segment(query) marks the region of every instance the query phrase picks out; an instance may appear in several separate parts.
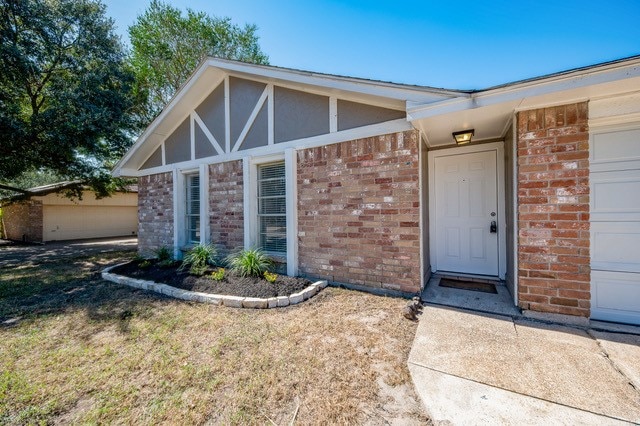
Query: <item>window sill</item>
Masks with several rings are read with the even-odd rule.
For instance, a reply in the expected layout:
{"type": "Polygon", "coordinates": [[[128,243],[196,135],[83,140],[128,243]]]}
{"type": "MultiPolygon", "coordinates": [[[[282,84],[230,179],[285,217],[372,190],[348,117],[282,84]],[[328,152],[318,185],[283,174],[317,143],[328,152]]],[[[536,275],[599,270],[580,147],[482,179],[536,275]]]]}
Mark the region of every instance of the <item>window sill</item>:
{"type": "Polygon", "coordinates": [[[287,262],[286,254],[276,253],[272,253],[266,252],[266,254],[269,258],[271,260],[275,263],[279,263],[283,264],[287,262]]]}
{"type": "Polygon", "coordinates": [[[187,252],[195,247],[199,245],[199,243],[189,243],[184,245],[179,248],[181,252],[187,252]]]}

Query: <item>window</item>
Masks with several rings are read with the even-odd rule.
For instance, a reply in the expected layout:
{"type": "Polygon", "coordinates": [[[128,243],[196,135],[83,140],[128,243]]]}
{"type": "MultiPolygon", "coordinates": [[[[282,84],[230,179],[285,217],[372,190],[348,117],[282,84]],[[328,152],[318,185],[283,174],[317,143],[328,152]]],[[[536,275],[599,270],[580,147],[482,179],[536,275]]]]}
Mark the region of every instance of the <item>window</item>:
{"type": "Polygon", "coordinates": [[[287,248],[286,235],[286,196],[285,163],[283,162],[258,165],[257,193],[258,203],[258,244],[265,252],[280,255],[286,255],[287,248]]]}
{"type": "Polygon", "coordinates": [[[186,178],[186,229],[187,243],[200,243],[200,179],[198,174],[186,175],[186,178]]]}

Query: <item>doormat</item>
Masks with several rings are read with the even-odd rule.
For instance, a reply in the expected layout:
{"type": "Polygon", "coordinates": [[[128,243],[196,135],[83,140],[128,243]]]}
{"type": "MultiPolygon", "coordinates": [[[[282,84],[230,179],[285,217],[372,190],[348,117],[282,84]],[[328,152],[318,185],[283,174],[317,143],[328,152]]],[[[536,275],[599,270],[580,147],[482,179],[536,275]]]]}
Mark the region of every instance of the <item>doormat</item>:
{"type": "Polygon", "coordinates": [[[442,278],[438,286],[452,288],[475,291],[489,293],[498,294],[497,290],[494,284],[488,283],[455,280],[453,279],[442,278]]]}

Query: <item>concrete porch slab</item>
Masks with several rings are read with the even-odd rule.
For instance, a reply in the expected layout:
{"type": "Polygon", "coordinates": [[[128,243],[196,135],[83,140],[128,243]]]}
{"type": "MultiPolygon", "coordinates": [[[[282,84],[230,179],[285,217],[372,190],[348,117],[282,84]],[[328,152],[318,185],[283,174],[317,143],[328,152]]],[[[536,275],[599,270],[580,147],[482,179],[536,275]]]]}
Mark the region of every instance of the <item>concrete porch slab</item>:
{"type": "Polygon", "coordinates": [[[511,316],[520,316],[520,310],[514,304],[512,296],[504,285],[495,285],[499,294],[486,293],[475,291],[444,287],[439,286],[441,277],[437,275],[433,275],[422,293],[421,298],[424,302],[441,305],[470,309],[482,312],[496,313],[511,316]]]}
{"type": "Polygon", "coordinates": [[[428,304],[423,311],[408,362],[416,387],[433,419],[472,424],[484,423],[483,418],[492,423],[529,424],[536,418],[547,423],[573,424],[640,423],[640,391],[632,385],[640,376],[640,336],[594,332],[574,327],[546,324],[516,317],[481,313],[428,304]],[[494,403],[477,399],[479,394],[490,395],[494,403]],[[453,404],[442,402],[442,398],[453,398],[462,402],[453,404]],[[524,419],[518,416],[524,413],[533,417],[524,419]],[[433,383],[440,383],[447,386],[434,386],[433,383]]]}

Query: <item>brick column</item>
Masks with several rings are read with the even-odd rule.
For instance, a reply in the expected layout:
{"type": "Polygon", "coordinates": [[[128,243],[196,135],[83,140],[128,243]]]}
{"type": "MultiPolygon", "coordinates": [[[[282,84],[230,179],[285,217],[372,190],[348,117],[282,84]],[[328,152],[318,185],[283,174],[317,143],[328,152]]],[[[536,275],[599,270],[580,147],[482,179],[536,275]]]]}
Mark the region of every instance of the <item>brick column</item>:
{"type": "Polygon", "coordinates": [[[169,248],[173,248],[173,238],[174,228],[173,219],[174,215],[173,208],[173,177],[172,172],[140,177],[138,181],[138,215],[139,219],[138,242],[138,252],[147,256],[151,251],[164,246],[169,248]]]}
{"type": "Polygon", "coordinates": [[[588,118],[588,103],[581,103],[521,112],[517,114],[518,132],[518,208],[519,245],[518,272],[519,279],[518,298],[520,307],[530,310],[589,317],[590,311],[590,258],[588,118]]]}
{"type": "Polygon", "coordinates": [[[244,195],[243,170],[242,160],[233,161],[209,165],[209,191],[211,242],[223,250],[222,256],[244,246],[244,210],[243,199],[244,195]]]}

